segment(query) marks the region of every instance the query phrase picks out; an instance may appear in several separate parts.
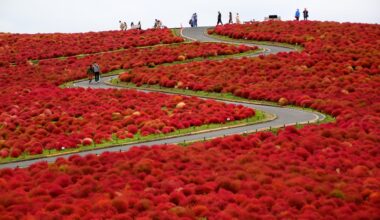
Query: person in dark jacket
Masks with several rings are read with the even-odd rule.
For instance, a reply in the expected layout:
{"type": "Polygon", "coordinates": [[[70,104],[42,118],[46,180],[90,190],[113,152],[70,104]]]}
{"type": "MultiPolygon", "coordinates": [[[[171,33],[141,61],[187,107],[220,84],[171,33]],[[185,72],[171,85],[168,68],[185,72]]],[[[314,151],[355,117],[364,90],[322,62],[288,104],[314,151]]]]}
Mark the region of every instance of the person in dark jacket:
{"type": "Polygon", "coordinates": [[[198,25],[197,21],[198,23],[197,14],[198,13],[194,13],[193,16],[193,23],[194,27],[197,27],[198,25]]]}
{"type": "Polygon", "coordinates": [[[304,20],[308,20],[309,14],[308,10],[305,8],[303,12],[303,14],[304,20]]]}
{"type": "Polygon", "coordinates": [[[232,12],[229,12],[229,24],[232,24],[233,22],[232,16],[232,12]]]}
{"type": "Polygon", "coordinates": [[[142,30],[141,23],[141,21],[138,22],[138,27],[137,28],[138,30],[142,30]]]}
{"type": "Polygon", "coordinates": [[[89,68],[87,69],[87,73],[89,81],[89,85],[91,83],[93,78],[94,74],[93,70],[92,65],[89,65],[89,68]]]}
{"type": "Polygon", "coordinates": [[[217,25],[221,24],[222,25],[223,25],[222,20],[222,16],[220,11],[218,11],[218,14],[217,25]]]}

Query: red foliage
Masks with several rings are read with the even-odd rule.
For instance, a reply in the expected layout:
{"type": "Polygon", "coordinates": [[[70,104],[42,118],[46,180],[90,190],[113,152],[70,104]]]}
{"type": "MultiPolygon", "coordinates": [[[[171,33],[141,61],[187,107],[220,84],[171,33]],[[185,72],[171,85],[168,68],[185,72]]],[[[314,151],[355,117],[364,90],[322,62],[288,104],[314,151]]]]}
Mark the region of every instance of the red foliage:
{"type": "Polygon", "coordinates": [[[12,148],[11,152],[10,156],[11,154],[11,157],[16,158],[20,156],[21,154],[21,150],[17,148],[12,148]]]}
{"type": "MultiPolygon", "coordinates": [[[[337,173],[334,169],[326,168],[324,164],[315,163],[322,153],[312,153],[307,160],[298,160],[294,155],[297,149],[252,147],[240,144],[259,139],[260,133],[244,137],[233,137],[219,138],[209,142],[198,143],[185,148],[174,146],[158,146],[151,148],[134,148],[124,153],[105,153],[97,157],[90,156],[84,157],[75,156],[69,159],[60,159],[55,163],[49,165],[45,163],[37,164],[25,169],[5,169],[0,171],[0,180],[8,179],[1,184],[0,212],[5,215],[18,204],[23,205],[29,201],[29,213],[38,216],[43,213],[42,206],[53,213],[56,209],[60,215],[73,216],[81,212],[85,219],[94,213],[103,217],[113,216],[121,214],[126,218],[136,218],[150,216],[151,211],[159,215],[166,213],[171,218],[188,216],[192,218],[199,217],[213,218],[217,215],[228,218],[251,218],[267,216],[273,218],[303,216],[326,218],[332,214],[338,217],[346,213],[339,211],[349,205],[353,214],[358,210],[366,210],[367,216],[376,216],[379,197],[378,185],[379,181],[377,168],[371,168],[371,177],[364,177],[364,184],[348,172],[337,173]],[[84,175],[81,170],[88,169],[88,164],[93,164],[93,171],[84,175]],[[350,199],[357,196],[363,198],[351,204],[350,199]],[[86,201],[86,205],[71,207],[81,201],[86,201]],[[368,194],[362,194],[362,190],[369,190],[368,194]],[[226,148],[225,143],[234,147],[226,148]],[[51,183],[52,178],[56,183],[51,183]]],[[[266,138],[260,145],[276,141],[282,134],[278,137],[274,136],[266,138]]],[[[302,142],[303,137],[294,135],[294,141],[302,142]]],[[[358,159],[362,156],[368,157],[368,152],[352,159],[358,159]]],[[[25,215],[28,211],[24,210],[20,213],[25,215]]]]}
{"type": "MultiPolygon", "coordinates": [[[[214,122],[223,124],[229,118],[244,118],[254,115],[253,111],[237,106],[229,105],[197,99],[181,97],[170,99],[168,95],[148,94],[141,93],[134,91],[69,89],[63,90],[55,87],[59,84],[71,80],[82,78],[86,77],[86,69],[91,62],[95,60],[100,64],[103,72],[119,69],[146,65],[152,62],[156,64],[176,61],[179,54],[186,52],[188,58],[207,56],[210,50],[214,50],[221,54],[231,51],[239,54],[242,48],[225,44],[196,42],[187,44],[158,46],[150,48],[130,48],[122,51],[98,54],[82,57],[70,57],[66,59],[51,59],[39,61],[38,65],[22,64],[0,67],[1,102],[0,107],[0,149],[2,157],[17,157],[24,152],[31,154],[41,154],[44,149],[58,149],[75,148],[81,145],[88,146],[111,140],[114,134],[120,139],[133,138],[135,134],[139,133],[143,136],[152,134],[167,133],[180,129],[214,122]],[[186,107],[179,109],[174,108],[181,102],[186,103],[186,107]],[[208,121],[208,117],[214,117],[215,121],[208,121]]],[[[152,33],[147,31],[132,36],[144,38],[146,34],[152,33]]],[[[245,47],[244,51],[256,48],[245,47]]]]}
{"type": "MultiPolygon", "coordinates": [[[[337,116],[337,122],[320,125],[310,125],[298,130],[293,127],[280,130],[278,134],[263,132],[246,136],[237,135],[194,144],[186,147],[170,146],[161,146],[134,148],[124,153],[107,153],[97,156],[62,158],[51,164],[39,163],[24,169],[0,169],[0,216],[21,218],[30,215],[43,219],[56,217],[92,219],[100,218],[139,219],[153,218],[164,219],[190,218],[227,219],[377,219],[379,215],[380,190],[379,127],[380,120],[379,89],[379,25],[353,24],[342,24],[327,22],[308,22],[272,22],[219,26],[214,32],[235,37],[286,42],[303,44],[305,48],[303,52],[264,57],[253,59],[229,60],[214,62],[210,61],[151,69],[139,68],[133,71],[131,79],[144,84],[146,75],[164,85],[172,80],[175,84],[197,90],[229,92],[253,99],[264,99],[276,101],[283,97],[291,104],[308,106],[337,116]]],[[[139,103],[130,97],[145,95],[134,92],[104,91],[98,93],[91,90],[97,99],[80,90],[82,95],[89,99],[92,107],[100,102],[106,103],[104,109],[117,108],[117,102],[107,101],[111,97],[118,100],[125,96],[126,112],[117,109],[123,117],[116,116],[126,128],[132,124],[147,131],[168,127],[185,127],[183,120],[197,116],[187,113],[192,99],[176,96],[171,99],[166,96],[160,100],[168,100],[165,107],[174,113],[175,124],[166,124],[156,118],[142,121],[140,117],[147,117],[155,112],[162,112],[161,105],[151,111],[138,108],[139,103]],[[175,108],[180,101],[187,103],[183,108],[175,108]],[[136,111],[140,112],[129,118],[136,111]]],[[[61,123],[67,127],[77,122],[78,112],[75,108],[65,114],[56,114],[55,103],[48,93],[39,103],[27,94],[36,93],[35,87],[19,88],[12,93],[31,99],[27,113],[33,120],[43,122],[45,118],[53,117],[56,123],[48,129],[54,131],[61,123]]],[[[0,105],[5,113],[0,116],[2,125],[11,131],[20,132],[20,116],[16,117],[25,107],[16,102],[12,105],[0,105]]],[[[43,136],[43,132],[28,127],[23,134],[43,136]]],[[[76,90],[67,90],[60,98],[66,101],[71,99],[76,90]]],[[[2,147],[11,145],[25,138],[20,135],[12,141],[0,143],[2,147]]],[[[236,117],[248,114],[244,109],[230,106],[238,113],[236,117]]],[[[106,112],[92,109],[89,118],[96,120],[95,112],[106,112]]],[[[208,101],[201,104],[196,100],[197,107],[207,106],[213,108],[208,101]]],[[[112,121],[112,111],[103,115],[112,121]]],[[[61,108],[69,108],[59,101],[61,108]]],[[[2,131],[0,138],[8,136],[2,131]]],[[[209,111],[206,107],[201,111],[209,111]]]]}
{"type": "Polygon", "coordinates": [[[97,53],[102,51],[106,51],[141,46],[149,46],[164,43],[176,43],[184,41],[181,38],[173,36],[172,32],[168,29],[152,29],[148,30],[140,30],[118,31],[91,32],[87,33],[74,33],[66,34],[62,33],[48,34],[1,34],[2,44],[2,49],[0,54],[0,60],[5,62],[20,63],[30,59],[42,59],[91,53],[97,53]]]}

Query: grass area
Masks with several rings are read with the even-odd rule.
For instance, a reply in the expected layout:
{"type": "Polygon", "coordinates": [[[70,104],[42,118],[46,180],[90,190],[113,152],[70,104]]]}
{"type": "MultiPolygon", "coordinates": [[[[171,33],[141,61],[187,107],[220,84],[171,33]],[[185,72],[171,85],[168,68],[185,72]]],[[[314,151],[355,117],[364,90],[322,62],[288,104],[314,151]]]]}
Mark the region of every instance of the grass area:
{"type": "Polygon", "coordinates": [[[302,51],[304,48],[300,45],[296,45],[285,43],[278,42],[264,41],[251,40],[241,39],[237,39],[231,38],[227,36],[220,35],[214,34],[210,35],[206,33],[207,35],[208,36],[215,39],[228,42],[237,43],[248,43],[261,45],[274,46],[283,47],[287,48],[294,49],[297,51],[302,51]]]}
{"type": "Polygon", "coordinates": [[[39,60],[29,60],[31,63],[35,65],[39,63],[39,60]]]}
{"type": "MultiPolygon", "coordinates": [[[[49,58],[43,59],[37,60],[39,59],[35,60],[29,60],[30,62],[36,65],[40,62],[38,61],[45,60],[49,60],[53,59],[64,60],[70,57],[71,56],[59,56],[61,57],[49,58]]],[[[88,55],[82,54],[80,54],[82,55],[74,55],[77,56],[79,58],[81,58],[88,55]],[[81,56],[83,57],[80,57],[81,56]]]]}
{"type": "Polygon", "coordinates": [[[112,141],[106,141],[102,143],[98,144],[94,144],[90,146],[80,146],[77,148],[70,148],[59,150],[44,150],[42,154],[34,155],[30,155],[24,152],[20,157],[16,158],[9,157],[0,159],[0,164],[9,163],[19,161],[36,159],[62,155],[87,151],[98,149],[109,148],[129,144],[137,144],[150,141],[159,140],[164,140],[170,138],[190,135],[193,134],[205,133],[211,131],[220,130],[230,128],[243,126],[255,124],[264,122],[275,119],[275,117],[264,112],[259,110],[255,110],[256,114],[252,117],[240,120],[234,121],[230,121],[223,124],[209,124],[198,126],[193,126],[188,128],[182,129],[177,130],[170,133],[164,134],[154,134],[146,136],[142,136],[139,132],[132,138],[123,139],[119,139],[114,135],[112,141]]]}
{"type": "MultiPolygon", "coordinates": [[[[171,31],[174,36],[181,37],[182,39],[181,32],[181,28],[171,28],[171,31]]],[[[184,39],[185,41],[187,40],[185,39],[184,39]]]]}

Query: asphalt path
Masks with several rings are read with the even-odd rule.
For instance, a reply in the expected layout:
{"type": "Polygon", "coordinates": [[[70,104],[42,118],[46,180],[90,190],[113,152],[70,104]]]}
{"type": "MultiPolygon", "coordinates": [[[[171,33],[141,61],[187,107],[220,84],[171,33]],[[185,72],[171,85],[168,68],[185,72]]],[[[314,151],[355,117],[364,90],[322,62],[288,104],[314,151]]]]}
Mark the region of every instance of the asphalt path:
{"type": "MultiPolygon", "coordinates": [[[[325,116],[317,112],[305,111],[304,110],[287,107],[280,107],[256,104],[251,104],[242,102],[217,100],[217,101],[222,102],[240,105],[251,108],[260,110],[275,116],[273,120],[256,124],[230,128],[221,129],[212,131],[193,134],[159,140],[150,141],[137,144],[128,144],[106,148],[67,154],[58,156],[36,159],[5,164],[1,164],[0,168],[5,168],[26,167],[36,162],[46,161],[49,162],[54,162],[57,158],[62,157],[67,158],[73,155],[79,155],[84,156],[88,154],[100,154],[104,152],[115,152],[126,151],[135,146],[147,146],[171,144],[191,142],[193,141],[211,139],[217,137],[221,137],[234,134],[241,134],[281,127],[298,124],[304,124],[316,122],[325,118],[325,116]]],[[[206,31],[208,27],[200,27],[196,28],[186,28],[181,31],[181,33],[186,39],[195,40],[203,42],[221,42],[221,41],[207,36],[206,31]]],[[[108,77],[102,77],[100,83],[90,83],[86,80],[85,80],[74,83],[74,87],[101,89],[117,88],[123,89],[106,83],[117,76],[110,76],[108,77]]],[[[246,45],[254,45],[264,49],[264,54],[273,54],[281,52],[289,52],[294,50],[289,48],[273,46],[259,45],[242,43],[246,45]]],[[[145,92],[152,92],[141,88],[137,89],[145,92]]],[[[259,53],[254,56],[260,55],[259,53]]]]}
{"type": "MultiPolygon", "coordinates": [[[[237,44],[241,44],[251,46],[257,46],[266,50],[261,54],[275,54],[281,52],[290,52],[294,51],[294,49],[286,47],[273,46],[267,45],[248,43],[236,43],[228,41],[224,41],[210,37],[207,33],[207,29],[211,27],[199,27],[195,28],[186,28],[182,29],[181,34],[184,38],[194,41],[209,42],[223,42],[237,44]]],[[[259,55],[254,55],[257,56],[259,55]]]]}

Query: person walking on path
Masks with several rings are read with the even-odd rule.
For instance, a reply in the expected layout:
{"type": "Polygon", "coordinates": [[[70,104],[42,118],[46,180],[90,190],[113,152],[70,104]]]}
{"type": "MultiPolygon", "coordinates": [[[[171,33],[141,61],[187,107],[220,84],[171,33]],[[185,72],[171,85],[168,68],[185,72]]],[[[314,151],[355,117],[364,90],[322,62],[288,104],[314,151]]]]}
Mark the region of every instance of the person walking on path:
{"type": "Polygon", "coordinates": [[[93,65],[89,65],[88,70],[87,68],[87,73],[89,81],[89,84],[91,84],[94,74],[94,72],[92,66],[93,65]]]}
{"type": "Polygon", "coordinates": [[[189,25],[192,27],[194,27],[194,14],[193,14],[190,19],[189,21],[189,25]]]}
{"type": "Polygon", "coordinates": [[[299,9],[297,9],[295,14],[295,18],[298,22],[300,17],[300,13],[299,9]]]}
{"type": "Polygon", "coordinates": [[[236,16],[236,24],[241,24],[239,13],[237,13],[236,16]]]}
{"type": "Polygon", "coordinates": [[[197,27],[197,13],[194,13],[193,16],[193,26],[196,27],[197,27]]]}
{"type": "Polygon", "coordinates": [[[193,27],[197,27],[197,17],[196,13],[193,13],[189,22],[190,26],[193,27]]]}
{"type": "Polygon", "coordinates": [[[305,8],[303,12],[303,14],[304,20],[308,20],[309,14],[308,10],[305,8]]]}
{"type": "Polygon", "coordinates": [[[229,24],[232,24],[233,22],[232,16],[232,12],[229,12],[229,24]]]}
{"type": "Polygon", "coordinates": [[[100,68],[99,66],[95,61],[92,65],[92,69],[94,73],[95,77],[95,82],[98,83],[100,79],[100,68]]]}
{"type": "Polygon", "coordinates": [[[222,16],[220,11],[218,11],[217,24],[218,26],[219,24],[223,25],[222,20],[222,16]]]}

